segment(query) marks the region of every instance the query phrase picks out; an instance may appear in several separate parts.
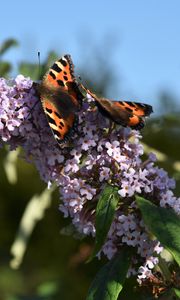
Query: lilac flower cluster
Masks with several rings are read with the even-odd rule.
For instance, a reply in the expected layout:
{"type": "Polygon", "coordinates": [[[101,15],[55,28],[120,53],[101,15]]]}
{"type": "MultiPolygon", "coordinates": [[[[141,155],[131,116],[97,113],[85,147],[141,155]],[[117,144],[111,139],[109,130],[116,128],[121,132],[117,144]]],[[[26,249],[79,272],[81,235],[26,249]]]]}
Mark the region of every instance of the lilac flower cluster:
{"type": "Polygon", "coordinates": [[[84,101],[81,110],[78,114],[79,124],[76,132],[69,143],[60,148],[56,142],[49,127],[39,99],[36,94],[36,90],[31,80],[20,75],[13,81],[0,80],[0,127],[1,145],[6,144],[10,145],[10,149],[14,149],[19,145],[23,146],[25,158],[36,165],[42,179],[49,185],[54,181],[59,188],[61,201],[60,209],[66,217],[70,217],[77,230],[82,234],[95,236],[95,211],[99,196],[101,192],[107,183],[117,186],[119,190],[120,204],[117,210],[106,241],[98,256],[105,255],[110,259],[124,244],[137,248],[137,253],[132,262],[132,266],[129,270],[129,275],[137,273],[139,283],[150,276],[154,267],[158,262],[157,254],[161,253],[163,248],[157,240],[151,240],[141,218],[134,199],[135,195],[141,195],[150,200],[155,201],[157,205],[164,207],[172,207],[176,213],[180,215],[180,200],[175,197],[172,190],[175,186],[174,180],[170,179],[165,171],[154,165],[156,158],[152,152],[144,162],[141,158],[144,147],[140,144],[141,134],[137,131],[119,127],[113,128],[110,121],[102,116],[95,107],[93,98],[88,95],[84,101]],[[142,266],[138,269],[136,265],[140,262],[142,266]]]}

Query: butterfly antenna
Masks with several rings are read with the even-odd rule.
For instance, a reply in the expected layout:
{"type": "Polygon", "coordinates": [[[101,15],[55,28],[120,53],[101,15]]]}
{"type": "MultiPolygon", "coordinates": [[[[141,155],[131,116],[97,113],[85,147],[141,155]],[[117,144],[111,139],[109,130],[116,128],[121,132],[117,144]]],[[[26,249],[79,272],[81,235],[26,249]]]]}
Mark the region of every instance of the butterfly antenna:
{"type": "Polygon", "coordinates": [[[41,66],[40,55],[40,51],[38,51],[38,76],[40,80],[41,74],[41,66]]]}
{"type": "MultiPolygon", "coordinates": [[[[85,91],[88,92],[89,90],[81,83],[79,83],[80,87],[85,91]]],[[[78,78],[79,78],[79,77],[78,76],[78,78]]]]}
{"type": "Polygon", "coordinates": [[[87,87],[82,84],[82,79],[79,75],[78,78],[80,81],[79,85],[84,91],[92,96],[94,99],[93,95],[94,97],[94,94],[90,92],[90,91],[87,87]]]}

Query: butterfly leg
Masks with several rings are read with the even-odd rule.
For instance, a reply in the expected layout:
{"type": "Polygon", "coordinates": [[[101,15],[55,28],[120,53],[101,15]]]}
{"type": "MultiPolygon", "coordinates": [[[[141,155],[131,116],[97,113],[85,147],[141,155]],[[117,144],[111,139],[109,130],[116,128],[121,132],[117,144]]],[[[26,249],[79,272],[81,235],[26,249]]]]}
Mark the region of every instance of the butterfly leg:
{"type": "Polygon", "coordinates": [[[115,121],[114,123],[112,120],[109,120],[109,123],[108,134],[111,134],[116,127],[115,121]]]}
{"type": "Polygon", "coordinates": [[[30,108],[30,111],[27,117],[30,115],[32,115],[32,112],[37,104],[39,103],[39,100],[37,100],[34,105],[30,108]]]}
{"type": "Polygon", "coordinates": [[[108,129],[105,130],[105,136],[107,137],[112,133],[116,126],[116,124],[111,120],[109,120],[109,125],[108,129]]]}

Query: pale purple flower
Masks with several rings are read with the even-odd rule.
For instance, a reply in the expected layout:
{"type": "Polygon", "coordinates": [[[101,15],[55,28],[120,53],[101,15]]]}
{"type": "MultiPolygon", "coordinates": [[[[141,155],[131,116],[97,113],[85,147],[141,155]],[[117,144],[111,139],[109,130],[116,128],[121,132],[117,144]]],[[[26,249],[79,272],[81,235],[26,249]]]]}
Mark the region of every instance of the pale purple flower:
{"type": "Polygon", "coordinates": [[[156,257],[150,256],[146,261],[146,265],[149,269],[153,269],[156,264],[158,264],[159,260],[158,257],[156,257]]]}
{"type": "Polygon", "coordinates": [[[148,278],[151,277],[152,273],[152,272],[148,267],[144,267],[142,265],[139,269],[138,281],[140,285],[141,284],[143,280],[148,278]]]}
{"type": "Polygon", "coordinates": [[[100,173],[100,177],[99,178],[100,182],[104,181],[105,179],[107,181],[109,179],[110,175],[110,168],[104,167],[102,167],[100,173]]]}
{"type": "Polygon", "coordinates": [[[77,160],[75,159],[70,159],[72,160],[68,160],[68,165],[67,163],[64,169],[64,172],[67,173],[72,172],[74,173],[78,171],[79,170],[79,166],[77,160]]]}
{"type": "MultiPolygon", "coordinates": [[[[104,244],[103,248],[103,252],[107,257],[109,260],[113,258],[111,257],[113,257],[115,253],[117,253],[118,250],[114,242],[112,242],[114,241],[110,239],[104,244]]],[[[101,257],[101,253],[99,253],[98,255],[99,259],[101,257]]]]}
{"type": "Polygon", "coordinates": [[[152,162],[156,162],[157,160],[157,159],[156,155],[152,152],[150,152],[149,155],[149,160],[152,162]]]}
{"type": "Polygon", "coordinates": [[[85,150],[86,151],[92,147],[96,146],[96,144],[95,140],[91,139],[87,136],[83,137],[85,138],[80,138],[79,141],[80,144],[81,142],[81,146],[82,150],[85,150]]]}
{"type": "Polygon", "coordinates": [[[76,149],[72,149],[70,153],[74,158],[77,163],[80,163],[80,159],[82,156],[82,155],[81,151],[79,151],[76,149]]]}
{"type": "Polygon", "coordinates": [[[125,216],[127,215],[122,215],[118,217],[118,221],[122,224],[122,226],[125,231],[134,230],[136,227],[137,226],[133,215],[129,214],[130,215],[125,216]]]}
{"type": "Polygon", "coordinates": [[[16,86],[17,89],[19,90],[30,89],[32,86],[32,82],[30,78],[26,78],[22,75],[21,74],[17,76],[15,80],[16,86]]]}
{"type": "Polygon", "coordinates": [[[125,160],[125,158],[122,154],[121,156],[120,145],[119,141],[115,141],[117,140],[113,141],[111,142],[113,143],[107,142],[105,144],[106,149],[107,147],[107,154],[118,162],[122,161],[120,160],[125,160]]]}
{"type": "Polygon", "coordinates": [[[159,242],[158,241],[154,247],[154,253],[155,251],[158,255],[159,254],[163,251],[163,247],[161,246],[159,242]]]}
{"type": "Polygon", "coordinates": [[[134,168],[130,167],[130,169],[129,167],[125,173],[124,171],[124,177],[129,179],[134,178],[132,177],[136,174],[136,170],[134,168]]]}
{"type": "Polygon", "coordinates": [[[96,195],[96,189],[92,188],[88,185],[87,186],[87,183],[85,187],[80,189],[80,194],[81,196],[85,196],[87,200],[92,200],[93,196],[96,195]]]}
{"type": "Polygon", "coordinates": [[[118,192],[121,197],[129,197],[133,196],[134,192],[135,191],[133,186],[129,181],[125,180],[122,179],[121,188],[118,192]]]}

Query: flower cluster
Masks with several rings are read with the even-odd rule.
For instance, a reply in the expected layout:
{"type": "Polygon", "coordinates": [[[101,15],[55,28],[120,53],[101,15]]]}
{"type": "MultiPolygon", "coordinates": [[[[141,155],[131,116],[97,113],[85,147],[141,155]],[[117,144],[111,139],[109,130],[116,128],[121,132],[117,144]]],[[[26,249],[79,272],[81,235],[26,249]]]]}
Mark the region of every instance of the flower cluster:
{"type": "Polygon", "coordinates": [[[0,126],[1,146],[5,143],[10,145],[10,149],[15,149],[19,144],[23,147],[26,159],[36,165],[42,179],[48,184],[55,181],[59,189],[61,202],[60,209],[66,217],[70,217],[77,230],[85,235],[95,236],[95,213],[99,195],[107,183],[117,186],[121,203],[118,207],[106,241],[98,255],[105,255],[110,259],[125,244],[136,248],[136,255],[133,259],[129,275],[137,273],[139,282],[150,276],[154,267],[158,262],[157,256],[163,249],[157,240],[151,240],[139,213],[134,200],[135,195],[139,194],[150,200],[153,199],[157,205],[164,207],[172,207],[176,213],[180,215],[180,200],[175,197],[172,190],[175,186],[174,180],[170,179],[165,171],[155,166],[156,157],[152,152],[146,160],[142,160],[143,147],[140,143],[141,136],[139,132],[128,128],[112,127],[111,121],[103,117],[95,107],[93,98],[89,96],[84,100],[81,111],[78,113],[79,125],[70,142],[60,148],[56,142],[49,127],[39,99],[36,94],[36,90],[31,80],[20,75],[13,81],[6,81],[0,78],[0,126]],[[137,269],[136,264],[141,262],[141,267],[137,269]]]}

